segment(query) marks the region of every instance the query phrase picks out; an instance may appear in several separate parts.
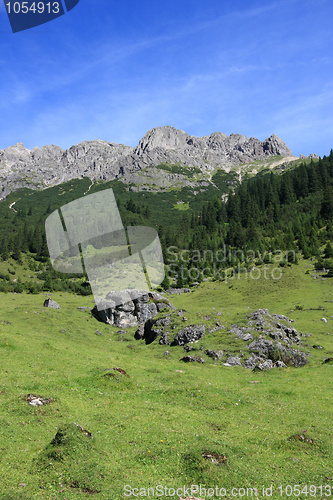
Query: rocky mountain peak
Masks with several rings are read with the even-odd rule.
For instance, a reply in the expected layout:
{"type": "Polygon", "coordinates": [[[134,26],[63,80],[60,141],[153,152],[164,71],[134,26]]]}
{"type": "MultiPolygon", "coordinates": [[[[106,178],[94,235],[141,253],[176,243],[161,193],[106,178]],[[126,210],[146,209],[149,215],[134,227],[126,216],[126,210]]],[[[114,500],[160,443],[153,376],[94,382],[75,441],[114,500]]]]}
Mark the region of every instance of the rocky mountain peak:
{"type": "Polygon", "coordinates": [[[135,154],[139,154],[146,153],[156,148],[171,149],[185,148],[189,135],[185,132],[181,130],[178,130],[171,126],[165,126],[163,127],[158,127],[154,128],[147,132],[144,136],[140,141],[138,145],[135,149],[135,154]]]}
{"type": "Polygon", "coordinates": [[[136,148],[100,140],[84,141],[64,151],[59,146],[49,145],[40,148],[26,149],[21,142],[0,152],[0,199],[8,195],[11,191],[23,187],[38,189],[59,184],[75,178],[88,177],[93,180],[106,180],[121,179],[124,183],[154,185],[160,188],[169,188],[175,183],[189,185],[185,177],[157,168],[161,164],[200,168],[205,177],[210,178],[210,172],[220,169],[228,172],[236,166],[278,155],[285,157],[293,157],[292,152],[284,142],[274,134],[263,142],[253,137],[249,139],[244,135],[234,133],[229,136],[220,132],[214,132],[208,136],[196,137],[170,126],[164,126],[150,129],[140,141],[136,148]]]}
{"type": "Polygon", "coordinates": [[[263,148],[265,152],[269,152],[269,154],[274,155],[289,156],[293,156],[291,151],[288,147],[277,135],[273,134],[265,141],[263,143],[263,148]]]}

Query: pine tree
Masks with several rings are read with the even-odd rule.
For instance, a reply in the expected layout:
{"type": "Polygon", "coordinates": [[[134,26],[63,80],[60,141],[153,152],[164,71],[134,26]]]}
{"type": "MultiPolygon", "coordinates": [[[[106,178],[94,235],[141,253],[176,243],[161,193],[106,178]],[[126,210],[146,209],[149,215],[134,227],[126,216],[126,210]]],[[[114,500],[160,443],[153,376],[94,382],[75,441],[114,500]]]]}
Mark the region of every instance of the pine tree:
{"type": "Polygon", "coordinates": [[[325,220],[332,221],[333,215],[333,187],[329,185],[326,185],[324,189],[323,199],[321,207],[321,212],[320,210],[321,215],[325,220]]]}
{"type": "Polygon", "coordinates": [[[314,193],[314,192],[318,191],[319,187],[319,182],[317,173],[315,165],[312,159],[311,158],[311,162],[308,168],[309,190],[310,193],[314,193]]]}
{"type": "Polygon", "coordinates": [[[328,242],[325,247],[324,252],[324,257],[327,259],[333,258],[333,248],[330,242],[328,242]]]}

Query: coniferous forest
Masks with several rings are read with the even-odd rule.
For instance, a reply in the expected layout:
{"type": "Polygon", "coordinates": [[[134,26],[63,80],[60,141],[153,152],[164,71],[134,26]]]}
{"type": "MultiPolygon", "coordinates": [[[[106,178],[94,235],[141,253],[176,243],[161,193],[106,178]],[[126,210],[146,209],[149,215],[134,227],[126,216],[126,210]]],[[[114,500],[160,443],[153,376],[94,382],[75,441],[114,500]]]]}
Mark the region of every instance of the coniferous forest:
{"type": "MultiPolygon", "coordinates": [[[[214,261],[224,253],[224,258],[218,258],[219,272],[217,279],[222,279],[225,272],[233,268],[245,269],[249,266],[270,262],[277,252],[285,252],[284,258],[280,260],[280,266],[297,264],[297,256],[302,255],[305,259],[314,258],[317,269],[326,268],[329,277],[333,274],[333,252],[331,242],[333,238],[333,150],[329,156],[303,163],[294,168],[290,168],[279,174],[264,170],[254,177],[246,178],[236,187],[230,182],[228,196],[222,196],[218,189],[195,196],[188,188],[173,192],[148,193],[130,192],[118,181],[95,185],[95,191],[113,187],[124,225],[144,225],[156,227],[160,236],[167,272],[162,287],[167,288],[173,285],[184,286],[209,276],[214,277],[214,261]],[[191,274],[190,270],[194,263],[197,269],[205,269],[204,273],[191,274]],[[186,209],[180,210],[174,207],[182,199],[186,209]],[[160,202],[164,202],[162,214],[160,202]]],[[[92,293],[84,275],[61,274],[53,270],[49,258],[44,227],[46,218],[56,209],[82,195],[80,193],[90,181],[85,178],[39,192],[24,190],[14,193],[0,203],[0,258],[2,262],[11,261],[8,272],[0,272],[0,291],[30,292],[67,290],[84,295],[92,293]],[[38,276],[37,280],[27,280],[15,279],[15,262],[26,266],[38,276]],[[14,210],[8,205],[13,199],[16,205],[14,210]]]]}

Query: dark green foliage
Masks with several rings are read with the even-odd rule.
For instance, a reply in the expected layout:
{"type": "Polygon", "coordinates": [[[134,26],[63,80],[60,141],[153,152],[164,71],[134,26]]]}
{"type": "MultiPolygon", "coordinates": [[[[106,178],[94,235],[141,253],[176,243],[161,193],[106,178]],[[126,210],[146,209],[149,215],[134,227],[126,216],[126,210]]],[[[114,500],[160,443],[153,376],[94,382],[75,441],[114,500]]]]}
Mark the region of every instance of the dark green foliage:
{"type": "Polygon", "coordinates": [[[324,257],[327,259],[333,258],[333,248],[330,242],[328,242],[324,250],[324,257]]]}

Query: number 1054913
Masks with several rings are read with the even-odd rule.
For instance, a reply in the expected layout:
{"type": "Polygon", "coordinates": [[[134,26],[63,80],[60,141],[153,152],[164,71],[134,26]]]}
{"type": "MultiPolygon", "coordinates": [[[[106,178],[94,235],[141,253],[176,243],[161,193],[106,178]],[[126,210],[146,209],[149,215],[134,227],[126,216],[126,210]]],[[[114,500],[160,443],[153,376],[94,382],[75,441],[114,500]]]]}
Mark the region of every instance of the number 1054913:
{"type": "Polygon", "coordinates": [[[60,12],[60,6],[59,2],[46,2],[48,3],[40,2],[33,2],[30,6],[29,3],[31,3],[26,1],[20,2],[8,2],[6,5],[6,9],[9,14],[26,14],[30,13],[35,14],[47,14],[45,13],[52,14],[50,13],[57,14],[60,12]]]}

